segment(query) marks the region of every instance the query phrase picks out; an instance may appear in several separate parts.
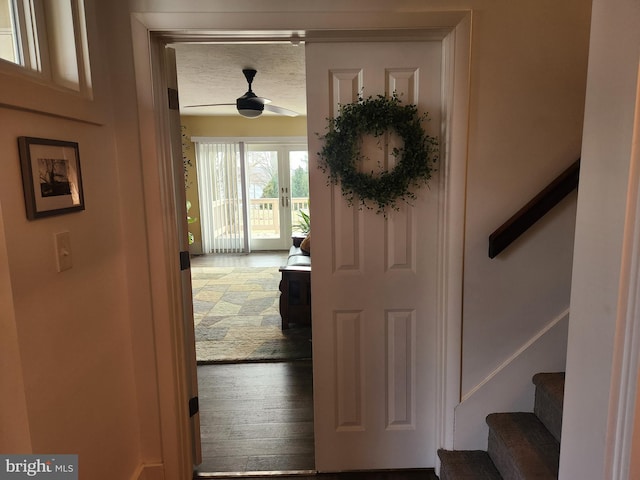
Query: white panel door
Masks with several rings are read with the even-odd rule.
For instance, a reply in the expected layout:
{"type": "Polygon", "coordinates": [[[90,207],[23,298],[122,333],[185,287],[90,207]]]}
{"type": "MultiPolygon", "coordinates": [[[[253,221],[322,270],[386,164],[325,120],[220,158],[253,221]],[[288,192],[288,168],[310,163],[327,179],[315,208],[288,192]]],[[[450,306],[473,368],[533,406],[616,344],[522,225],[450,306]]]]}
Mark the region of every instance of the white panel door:
{"type": "MultiPolygon", "coordinates": [[[[338,105],[356,101],[359,93],[366,97],[397,92],[403,102],[417,104],[420,112],[429,112],[431,120],[424,126],[429,134],[438,137],[441,126],[442,94],[442,41],[423,42],[369,43],[311,43],[306,46],[311,213],[313,227],[312,270],[314,382],[316,466],[319,471],[434,467],[436,450],[436,364],[437,260],[438,234],[442,220],[438,215],[440,198],[437,174],[420,191],[412,206],[402,205],[399,211],[391,211],[386,218],[371,211],[348,206],[338,186],[328,186],[326,176],[317,167],[317,153],[321,148],[320,135],[326,131],[327,118],[337,116],[338,105]]],[[[369,158],[367,169],[379,162],[387,168],[394,167],[390,149],[378,148],[373,137],[364,137],[363,146],[369,158]]]]}

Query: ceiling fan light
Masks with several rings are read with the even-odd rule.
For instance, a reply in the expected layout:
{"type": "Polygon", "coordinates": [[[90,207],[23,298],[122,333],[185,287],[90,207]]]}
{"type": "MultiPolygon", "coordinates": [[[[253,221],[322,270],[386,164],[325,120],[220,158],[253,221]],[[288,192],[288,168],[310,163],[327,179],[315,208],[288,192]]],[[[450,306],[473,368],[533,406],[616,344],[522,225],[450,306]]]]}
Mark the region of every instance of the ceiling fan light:
{"type": "Polygon", "coordinates": [[[243,116],[247,118],[255,118],[261,115],[262,114],[262,110],[250,109],[238,109],[238,113],[243,116]]]}
{"type": "Polygon", "coordinates": [[[255,94],[249,90],[245,95],[237,99],[236,104],[237,110],[239,114],[247,118],[253,118],[257,117],[261,115],[264,109],[264,104],[258,100],[255,94]]]}

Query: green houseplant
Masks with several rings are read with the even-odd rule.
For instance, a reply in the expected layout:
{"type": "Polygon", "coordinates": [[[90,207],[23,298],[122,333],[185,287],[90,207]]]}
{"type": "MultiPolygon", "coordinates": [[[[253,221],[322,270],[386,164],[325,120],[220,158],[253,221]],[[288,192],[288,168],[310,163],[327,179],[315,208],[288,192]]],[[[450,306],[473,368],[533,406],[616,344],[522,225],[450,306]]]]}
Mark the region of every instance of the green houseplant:
{"type": "Polygon", "coordinates": [[[311,228],[310,219],[310,214],[303,210],[298,211],[299,220],[295,227],[296,231],[306,235],[310,232],[311,228]]]}
{"type": "Polygon", "coordinates": [[[293,226],[294,230],[292,237],[293,247],[299,247],[302,242],[311,231],[310,214],[306,211],[300,209],[297,213],[299,218],[298,222],[293,226]]]}
{"type": "MultiPolygon", "coordinates": [[[[187,216],[187,220],[188,224],[192,224],[196,222],[198,218],[192,217],[188,213],[191,207],[191,203],[188,199],[186,203],[187,216]]],[[[189,231],[188,234],[188,241],[189,245],[193,244],[195,240],[194,235],[193,233],[189,231]]]]}

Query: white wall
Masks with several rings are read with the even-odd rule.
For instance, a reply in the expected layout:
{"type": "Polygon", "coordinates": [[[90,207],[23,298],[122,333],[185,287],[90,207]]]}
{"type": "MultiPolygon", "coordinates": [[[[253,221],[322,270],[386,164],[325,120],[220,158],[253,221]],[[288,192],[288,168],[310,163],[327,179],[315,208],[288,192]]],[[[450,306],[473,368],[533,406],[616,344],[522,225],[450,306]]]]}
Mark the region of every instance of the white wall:
{"type": "Polygon", "coordinates": [[[619,369],[616,347],[617,337],[624,334],[621,316],[626,292],[620,288],[622,266],[627,260],[623,255],[623,242],[626,227],[625,216],[634,192],[629,192],[629,178],[633,144],[637,145],[639,128],[634,123],[634,111],[639,100],[638,77],[640,42],[640,4],[635,0],[594,0],[593,9],[582,163],[576,232],[567,369],[560,475],[562,479],[593,479],[612,478],[606,467],[612,443],[607,435],[615,430],[615,418],[609,419],[610,412],[615,412],[616,378],[619,369]]]}

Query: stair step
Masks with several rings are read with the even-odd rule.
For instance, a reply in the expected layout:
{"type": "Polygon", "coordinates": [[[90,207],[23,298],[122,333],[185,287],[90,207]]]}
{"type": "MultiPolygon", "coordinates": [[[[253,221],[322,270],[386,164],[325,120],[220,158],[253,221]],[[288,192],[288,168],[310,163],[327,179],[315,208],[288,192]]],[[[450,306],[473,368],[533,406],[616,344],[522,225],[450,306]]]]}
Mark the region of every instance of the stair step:
{"type": "Polygon", "coordinates": [[[546,427],[553,435],[559,443],[561,440],[561,436],[565,374],[562,372],[558,373],[539,373],[533,376],[533,382],[536,386],[536,390],[534,408],[534,412],[546,427]]]}
{"type": "Polygon", "coordinates": [[[509,480],[557,480],[559,460],[560,444],[533,413],[498,413],[490,414],[487,418],[489,430],[488,452],[493,462],[502,476],[509,480]]]}
{"type": "Polygon", "coordinates": [[[441,461],[440,480],[503,480],[486,451],[472,450],[474,451],[455,451],[439,450],[438,455],[441,461]]]}

